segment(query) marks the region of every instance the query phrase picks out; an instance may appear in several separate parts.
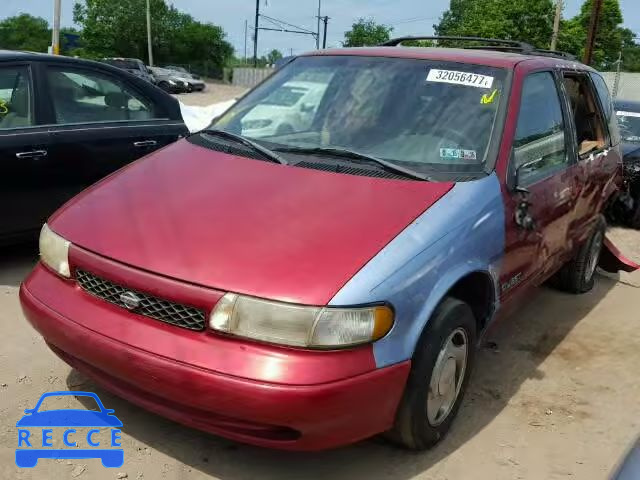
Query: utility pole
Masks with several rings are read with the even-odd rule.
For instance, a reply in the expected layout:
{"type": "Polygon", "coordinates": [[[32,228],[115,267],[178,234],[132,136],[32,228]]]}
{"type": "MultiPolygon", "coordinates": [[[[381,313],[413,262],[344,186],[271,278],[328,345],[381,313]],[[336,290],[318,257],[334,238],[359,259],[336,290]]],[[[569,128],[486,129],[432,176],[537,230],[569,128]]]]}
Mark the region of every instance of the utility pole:
{"type": "Polygon", "coordinates": [[[324,24],[324,28],[323,45],[322,49],[326,49],[327,39],[327,32],[329,17],[327,16],[323,16],[325,17],[322,17],[324,24]]]}
{"type": "Polygon", "coordinates": [[[583,62],[587,65],[591,65],[593,58],[593,54],[597,33],[600,15],[602,7],[603,0],[593,0],[593,4],[587,40],[583,62]]]}
{"type": "Polygon", "coordinates": [[[54,14],[53,18],[52,41],[52,49],[51,53],[55,55],[60,55],[60,29],[61,7],[61,0],[54,0],[54,14]]]}
{"type": "Polygon", "coordinates": [[[150,0],[146,0],[146,15],[147,31],[148,53],[148,58],[149,66],[153,66],[153,57],[152,44],[151,21],[150,0]]]}
{"type": "Polygon", "coordinates": [[[553,32],[551,40],[550,50],[555,51],[557,46],[558,37],[561,18],[562,14],[563,4],[563,0],[557,0],[556,5],[556,9],[553,28],[553,32]]]}
{"type": "Polygon", "coordinates": [[[244,63],[246,66],[247,62],[247,45],[248,25],[248,20],[245,19],[244,26],[244,63]]]}
{"type": "Polygon", "coordinates": [[[321,0],[318,0],[318,4],[317,25],[316,49],[320,49],[320,32],[321,12],[321,0]]]}
{"type": "Polygon", "coordinates": [[[254,68],[257,68],[258,64],[258,41],[259,27],[260,5],[260,0],[256,0],[255,28],[254,33],[254,59],[253,57],[254,68]]]}

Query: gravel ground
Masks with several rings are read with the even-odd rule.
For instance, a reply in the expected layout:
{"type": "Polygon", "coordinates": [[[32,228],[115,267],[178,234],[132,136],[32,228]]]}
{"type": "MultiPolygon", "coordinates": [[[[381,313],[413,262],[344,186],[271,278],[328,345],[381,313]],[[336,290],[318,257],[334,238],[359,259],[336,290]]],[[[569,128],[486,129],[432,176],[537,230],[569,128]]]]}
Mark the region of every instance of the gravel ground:
{"type": "Polygon", "coordinates": [[[219,83],[208,83],[205,91],[201,92],[194,92],[186,94],[173,95],[186,105],[201,106],[207,106],[215,103],[229,100],[240,96],[245,93],[247,89],[244,87],[240,87],[219,83]]]}
{"type": "MultiPolygon", "coordinates": [[[[0,250],[0,327],[4,339],[0,355],[0,479],[167,479],[184,480],[207,479],[237,480],[253,478],[270,479],[358,478],[406,480],[415,478],[424,480],[605,479],[640,432],[640,333],[638,311],[640,307],[640,271],[631,275],[599,276],[595,290],[583,296],[573,296],[542,288],[531,296],[530,304],[507,321],[495,326],[488,336],[493,348],[481,348],[470,387],[450,434],[432,451],[417,454],[399,450],[375,439],[334,451],[311,454],[286,453],[241,445],[178,425],[134,406],[106,392],[70,368],[50,352],[39,335],[23,319],[17,296],[19,283],[36,261],[36,244],[0,250]],[[25,408],[31,408],[42,393],[55,390],[84,390],[97,392],[107,408],[113,408],[124,424],[122,438],[126,462],[121,469],[104,469],[98,460],[41,460],[35,469],[17,469],[14,462],[17,433],[15,425],[25,408]]],[[[195,105],[207,105],[240,95],[245,89],[215,84],[205,92],[179,96],[181,101],[195,105]]],[[[640,260],[640,232],[616,228],[609,232],[623,251],[640,260]]],[[[82,405],[73,398],[71,404],[82,405]]]]}

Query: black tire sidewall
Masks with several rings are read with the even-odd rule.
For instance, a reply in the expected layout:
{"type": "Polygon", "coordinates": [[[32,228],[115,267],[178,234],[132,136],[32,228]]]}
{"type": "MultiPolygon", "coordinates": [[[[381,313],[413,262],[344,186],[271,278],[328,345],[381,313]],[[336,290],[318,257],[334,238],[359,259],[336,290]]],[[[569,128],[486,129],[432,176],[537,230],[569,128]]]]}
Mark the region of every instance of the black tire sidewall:
{"type": "Polygon", "coordinates": [[[634,208],[630,217],[630,221],[629,223],[630,227],[634,228],[635,229],[640,229],[640,195],[635,199],[634,204],[634,208]]]}
{"type": "Polygon", "coordinates": [[[411,370],[397,420],[400,424],[395,427],[401,430],[401,442],[413,449],[424,449],[433,445],[442,439],[449,429],[462,401],[474,364],[476,345],[476,322],[472,310],[466,303],[451,297],[447,297],[439,304],[422,334],[415,350],[411,370]],[[467,334],[468,346],[467,364],[465,370],[463,382],[454,405],[445,420],[436,426],[429,424],[427,413],[427,401],[431,376],[442,346],[451,333],[458,328],[463,328],[467,334]]]}
{"type": "Polygon", "coordinates": [[[585,280],[586,267],[588,269],[592,245],[595,240],[597,233],[601,232],[603,239],[606,232],[606,222],[603,217],[600,217],[592,234],[589,239],[582,248],[579,255],[578,264],[580,267],[576,272],[576,280],[579,285],[578,289],[580,293],[586,293],[594,288],[596,276],[596,271],[593,272],[589,280],[585,280]]]}

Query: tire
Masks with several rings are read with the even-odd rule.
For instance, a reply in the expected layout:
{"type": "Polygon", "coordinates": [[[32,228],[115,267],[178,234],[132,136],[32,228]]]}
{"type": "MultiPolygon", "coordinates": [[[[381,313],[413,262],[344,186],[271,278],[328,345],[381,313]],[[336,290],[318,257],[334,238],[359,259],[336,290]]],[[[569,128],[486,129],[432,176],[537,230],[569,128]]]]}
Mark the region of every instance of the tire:
{"type": "Polygon", "coordinates": [[[595,281],[595,274],[603,243],[606,230],[606,222],[603,216],[600,216],[592,234],[586,242],[582,245],[574,258],[563,266],[553,279],[553,285],[559,289],[569,293],[580,294],[588,292],[594,287],[595,281]]]}
{"type": "Polygon", "coordinates": [[[640,229],[640,195],[634,200],[634,208],[630,216],[629,223],[629,227],[636,229],[640,229]]]}
{"type": "Polygon", "coordinates": [[[476,320],[469,305],[453,297],[446,297],[435,310],[417,345],[412,361],[412,365],[404,394],[399,407],[393,429],[386,434],[387,439],[403,447],[414,450],[423,450],[432,447],[446,435],[457,413],[471,373],[475,356],[476,332],[476,320]],[[466,349],[466,358],[465,362],[445,360],[453,355],[446,348],[450,345],[463,345],[466,349]],[[451,386],[455,386],[454,396],[451,401],[451,386]],[[449,399],[438,406],[445,397],[449,399]],[[446,382],[447,377],[455,383],[446,382]],[[439,389],[446,393],[441,395],[439,389]]]}

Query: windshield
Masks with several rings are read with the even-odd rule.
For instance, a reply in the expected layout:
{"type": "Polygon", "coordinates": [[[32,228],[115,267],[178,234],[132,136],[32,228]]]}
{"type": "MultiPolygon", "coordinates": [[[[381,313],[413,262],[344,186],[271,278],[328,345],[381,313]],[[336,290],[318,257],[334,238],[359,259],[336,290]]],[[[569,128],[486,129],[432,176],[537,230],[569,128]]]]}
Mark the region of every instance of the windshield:
{"type": "Polygon", "coordinates": [[[483,66],[437,61],[394,58],[346,56],[314,56],[298,58],[284,67],[238,102],[215,123],[215,127],[259,141],[273,149],[285,147],[350,149],[406,166],[417,171],[439,171],[443,172],[480,171],[493,162],[487,155],[493,132],[499,129],[497,123],[498,113],[502,108],[506,76],[505,70],[483,66]]]}
{"type": "Polygon", "coordinates": [[[617,111],[616,114],[620,129],[622,140],[626,142],[640,142],[640,112],[622,111],[617,111]]]}
{"type": "Polygon", "coordinates": [[[298,88],[285,85],[275,91],[264,100],[263,104],[269,105],[288,106],[294,106],[305,94],[307,90],[303,88],[298,88]]]}

